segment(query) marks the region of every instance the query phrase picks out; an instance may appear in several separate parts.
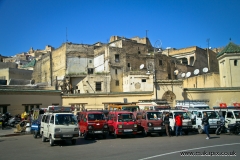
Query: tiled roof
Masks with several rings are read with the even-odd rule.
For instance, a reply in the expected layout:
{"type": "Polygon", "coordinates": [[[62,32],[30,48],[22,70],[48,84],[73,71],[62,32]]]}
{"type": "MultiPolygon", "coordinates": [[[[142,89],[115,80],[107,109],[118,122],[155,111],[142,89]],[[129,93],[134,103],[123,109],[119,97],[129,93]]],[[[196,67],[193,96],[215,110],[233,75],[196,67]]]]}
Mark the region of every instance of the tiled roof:
{"type": "Polygon", "coordinates": [[[237,45],[232,42],[231,42],[219,53],[218,53],[217,57],[218,57],[224,54],[225,53],[240,53],[240,46],[237,45]]]}

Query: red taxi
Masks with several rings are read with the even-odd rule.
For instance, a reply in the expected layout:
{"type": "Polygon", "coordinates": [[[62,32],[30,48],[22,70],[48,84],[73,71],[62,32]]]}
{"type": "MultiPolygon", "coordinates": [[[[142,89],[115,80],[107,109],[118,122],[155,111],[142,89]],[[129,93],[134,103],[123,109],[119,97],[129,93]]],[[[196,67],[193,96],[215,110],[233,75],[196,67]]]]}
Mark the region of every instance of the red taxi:
{"type": "Polygon", "coordinates": [[[145,136],[147,136],[151,134],[152,133],[159,133],[157,134],[161,135],[166,132],[165,127],[163,124],[162,115],[162,113],[158,111],[148,110],[142,110],[144,111],[134,112],[135,118],[136,116],[136,121],[138,125],[138,131],[142,131],[142,134],[145,136]]]}
{"type": "Polygon", "coordinates": [[[137,124],[134,117],[133,113],[129,111],[110,111],[108,115],[108,119],[109,133],[114,135],[114,136],[116,139],[118,135],[131,135],[133,136],[137,134],[137,124]]]}
{"type": "Polygon", "coordinates": [[[83,111],[78,114],[78,118],[80,131],[80,135],[85,137],[84,138],[84,139],[91,138],[95,138],[95,136],[101,135],[104,139],[106,138],[109,132],[108,131],[108,126],[107,122],[105,118],[104,112],[100,110],[92,110],[88,111],[83,111]]]}

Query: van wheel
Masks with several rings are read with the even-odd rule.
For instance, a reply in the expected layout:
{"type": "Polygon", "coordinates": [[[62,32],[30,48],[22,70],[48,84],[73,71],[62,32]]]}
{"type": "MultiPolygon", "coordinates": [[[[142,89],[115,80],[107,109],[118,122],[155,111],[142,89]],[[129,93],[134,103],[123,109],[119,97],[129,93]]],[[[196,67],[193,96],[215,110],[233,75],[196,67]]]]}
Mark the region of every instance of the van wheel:
{"type": "Polygon", "coordinates": [[[75,145],[76,143],[76,139],[72,139],[71,141],[72,145],[75,145]]]}
{"type": "Polygon", "coordinates": [[[46,138],[44,136],[42,132],[42,142],[46,142],[46,138]]]}
{"type": "Polygon", "coordinates": [[[53,140],[51,135],[50,134],[49,139],[50,146],[53,146],[54,144],[54,140],[53,140]]]}
{"type": "Polygon", "coordinates": [[[198,127],[198,133],[201,134],[203,133],[203,129],[200,127],[198,127]]]}
{"type": "Polygon", "coordinates": [[[85,131],[83,135],[85,140],[89,139],[88,138],[88,135],[85,131]]]}
{"type": "Polygon", "coordinates": [[[38,134],[36,130],[33,134],[33,137],[36,138],[37,138],[37,137],[38,134]]]}

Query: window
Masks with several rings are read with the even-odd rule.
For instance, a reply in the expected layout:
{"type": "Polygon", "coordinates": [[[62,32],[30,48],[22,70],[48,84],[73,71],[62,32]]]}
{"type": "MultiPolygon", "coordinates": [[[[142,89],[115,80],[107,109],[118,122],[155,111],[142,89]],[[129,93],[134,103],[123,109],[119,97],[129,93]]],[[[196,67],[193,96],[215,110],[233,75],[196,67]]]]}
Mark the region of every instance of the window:
{"type": "Polygon", "coordinates": [[[88,74],[93,74],[93,68],[88,68],[88,74]]]}
{"type": "Polygon", "coordinates": [[[131,67],[130,64],[129,62],[127,66],[130,67],[131,67]]]}
{"type": "Polygon", "coordinates": [[[138,54],[141,54],[140,50],[139,52],[138,50],[138,54]]]}
{"type": "Polygon", "coordinates": [[[146,79],[142,79],[142,82],[146,82],[146,79]]]}
{"type": "Polygon", "coordinates": [[[227,118],[233,118],[233,116],[232,112],[228,112],[227,114],[227,118]]]}
{"type": "Polygon", "coordinates": [[[89,60],[89,63],[92,63],[92,60],[89,60]]]}
{"type": "Polygon", "coordinates": [[[46,119],[45,117],[45,123],[48,123],[50,118],[50,115],[47,115],[46,119]]]}
{"type": "Polygon", "coordinates": [[[168,79],[171,79],[171,74],[168,74],[168,79]]]}
{"type": "Polygon", "coordinates": [[[96,91],[101,91],[101,82],[96,82],[96,91]]]}
{"type": "Polygon", "coordinates": [[[116,86],[119,86],[119,80],[116,80],[116,86]]]}
{"type": "Polygon", "coordinates": [[[54,116],[51,116],[50,124],[51,122],[53,125],[54,121],[54,116]]]}
{"type": "Polygon", "coordinates": [[[119,54],[116,54],[115,57],[115,62],[120,62],[119,58],[119,54]]]}
{"type": "Polygon", "coordinates": [[[234,60],[234,66],[237,66],[238,60],[234,60]]]}
{"type": "Polygon", "coordinates": [[[159,66],[163,65],[162,60],[159,60],[159,66]]]}
{"type": "Polygon", "coordinates": [[[115,74],[117,74],[118,73],[116,68],[115,70],[115,74]]]}
{"type": "Polygon", "coordinates": [[[29,112],[29,108],[26,104],[25,108],[25,112],[28,113],[29,112]]]}

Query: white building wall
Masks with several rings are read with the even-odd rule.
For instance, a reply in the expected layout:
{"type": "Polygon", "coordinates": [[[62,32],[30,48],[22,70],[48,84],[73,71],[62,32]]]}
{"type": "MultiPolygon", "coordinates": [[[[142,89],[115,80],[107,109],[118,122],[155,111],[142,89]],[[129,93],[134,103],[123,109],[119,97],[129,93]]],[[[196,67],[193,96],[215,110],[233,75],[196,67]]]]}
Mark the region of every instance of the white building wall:
{"type": "Polygon", "coordinates": [[[151,75],[147,76],[149,75],[143,76],[145,75],[127,75],[129,76],[124,76],[123,79],[123,92],[127,92],[142,91],[153,91],[153,76],[151,75]],[[142,80],[146,80],[146,82],[142,82],[142,80]]]}
{"type": "Polygon", "coordinates": [[[104,55],[101,55],[94,58],[94,66],[95,70],[94,68],[96,74],[97,71],[98,72],[103,72],[104,70],[104,63],[105,65],[104,59],[104,55]]]}

